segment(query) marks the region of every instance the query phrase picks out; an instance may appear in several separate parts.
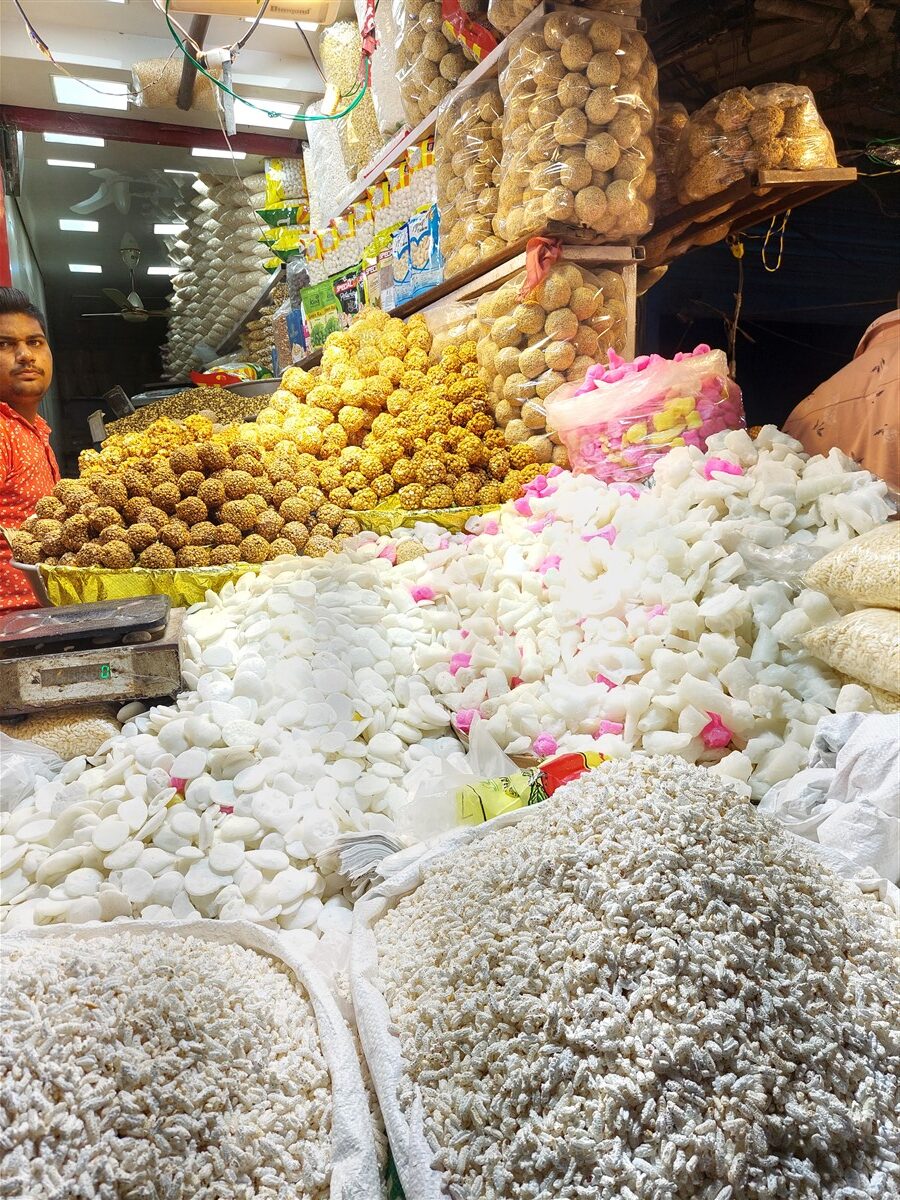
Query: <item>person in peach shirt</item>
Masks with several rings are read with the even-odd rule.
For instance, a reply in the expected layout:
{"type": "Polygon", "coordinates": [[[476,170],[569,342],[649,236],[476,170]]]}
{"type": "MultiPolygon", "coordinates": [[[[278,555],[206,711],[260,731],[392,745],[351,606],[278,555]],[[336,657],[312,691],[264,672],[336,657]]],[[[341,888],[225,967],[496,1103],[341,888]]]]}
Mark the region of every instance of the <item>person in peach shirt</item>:
{"type": "MultiPolygon", "coordinates": [[[[39,499],[51,493],[60,473],[49,439],[50,427],[38,414],[38,408],[52,381],[53,361],[48,342],[44,317],[23,292],[10,288],[0,288],[0,525],[11,530],[19,528],[34,512],[39,499]]],[[[11,552],[5,539],[0,537],[0,613],[37,606],[37,601],[24,575],[11,565],[11,552]]]]}
{"type": "Polygon", "coordinates": [[[875,320],[863,335],[852,361],[822,384],[793,410],[784,425],[784,431],[801,442],[808,454],[826,454],[836,446],[864,468],[884,480],[895,494],[900,494],[900,309],[896,309],[875,320]]]}

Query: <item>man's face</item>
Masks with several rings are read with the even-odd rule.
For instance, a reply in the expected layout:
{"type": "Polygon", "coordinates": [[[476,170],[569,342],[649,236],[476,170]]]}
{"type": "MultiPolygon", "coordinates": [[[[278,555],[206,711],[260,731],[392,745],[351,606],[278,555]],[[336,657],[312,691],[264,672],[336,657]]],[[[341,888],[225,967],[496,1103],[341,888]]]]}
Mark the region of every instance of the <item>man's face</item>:
{"type": "Polygon", "coordinates": [[[53,370],[53,360],[46,337],[39,323],[33,318],[24,314],[0,314],[0,400],[14,406],[18,404],[29,405],[40,400],[50,386],[53,370]]]}

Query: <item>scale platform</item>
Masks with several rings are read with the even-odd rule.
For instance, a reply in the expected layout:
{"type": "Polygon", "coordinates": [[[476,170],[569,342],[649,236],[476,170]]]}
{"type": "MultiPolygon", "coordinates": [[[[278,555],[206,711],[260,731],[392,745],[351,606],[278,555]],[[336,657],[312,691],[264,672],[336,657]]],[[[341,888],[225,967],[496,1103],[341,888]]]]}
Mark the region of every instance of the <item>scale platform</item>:
{"type": "Polygon", "coordinates": [[[88,604],[29,610],[0,616],[0,717],[72,705],[154,698],[176,694],[181,684],[179,642],[185,609],[172,609],[168,597],[159,595],[88,604]]]}

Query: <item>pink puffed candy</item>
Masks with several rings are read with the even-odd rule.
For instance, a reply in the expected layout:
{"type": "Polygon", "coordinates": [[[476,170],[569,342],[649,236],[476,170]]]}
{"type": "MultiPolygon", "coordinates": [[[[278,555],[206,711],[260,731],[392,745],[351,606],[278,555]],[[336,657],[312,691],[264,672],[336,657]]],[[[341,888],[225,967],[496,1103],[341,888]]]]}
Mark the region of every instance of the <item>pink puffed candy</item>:
{"type": "Polygon", "coordinates": [[[470,636],[470,632],[466,629],[461,629],[460,634],[461,638],[465,639],[470,636]]]}
{"type": "Polygon", "coordinates": [[[556,753],[558,749],[558,744],[556,739],[549,733],[543,732],[536,737],[532,744],[532,750],[535,755],[540,758],[545,758],[556,753]]]}
{"type": "Polygon", "coordinates": [[[457,652],[452,655],[450,660],[449,669],[451,675],[455,676],[459,670],[468,668],[471,663],[472,655],[464,652],[457,652]]]}
{"type": "Polygon", "coordinates": [[[495,535],[499,533],[499,523],[495,520],[488,520],[483,527],[482,532],[487,535],[495,535]]]}
{"type": "Polygon", "coordinates": [[[427,585],[416,585],[410,588],[410,594],[415,603],[421,603],[433,600],[436,594],[433,588],[427,585]]]}
{"type": "Polygon", "coordinates": [[[610,690],[618,686],[618,684],[602,673],[598,673],[595,677],[595,682],[605,685],[610,690]]]}
{"type": "Polygon", "coordinates": [[[553,478],[558,475],[563,473],[563,468],[557,464],[553,464],[547,472],[547,478],[553,478]]]}
{"type": "Polygon", "coordinates": [[[700,735],[706,748],[711,749],[724,748],[732,741],[733,733],[723,722],[718,714],[707,712],[710,719],[706,726],[701,730],[700,735]]]}
{"type": "Polygon", "coordinates": [[[514,503],[514,507],[517,513],[524,516],[533,516],[533,512],[530,505],[528,498],[523,496],[517,499],[514,503]]]}
{"type": "Polygon", "coordinates": [[[438,550],[444,550],[450,547],[450,540],[449,536],[445,536],[440,539],[438,546],[438,550]]]}
{"type": "Polygon", "coordinates": [[[510,689],[516,688],[522,685],[523,679],[517,676],[513,676],[510,680],[510,689]]]}
{"type": "Polygon", "coordinates": [[[458,730],[463,733],[468,734],[476,717],[481,717],[482,715],[479,709],[461,709],[455,715],[453,722],[458,730]]]}
{"type": "Polygon", "coordinates": [[[559,567],[561,560],[560,555],[547,555],[534,569],[541,574],[546,574],[549,570],[554,569],[559,567]]]}
{"type": "Polygon", "coordinates": [[[622,495],[627,495],[635,499],[639,499],[641,492],[633,485],[628,483],[618,482],[613,482],[610,486],[612,491],[613,490],[622,495]]]}
{"type": "Polygon", "coordinates": [[[396,565],[397,557],[397,550],[396,543],[390,542],[382,548],[377,557],[388,560],[392,565],[396,565]]]}
{"type": "Polygon", "coordinates": [[[555,520],[555,514],[551,513],[533,522],[529,523],[526,527],[528,531],[534,534],[539,534],[550,524],[555,520]]]}
{"type": "Polygon", "coordinates": [[[169,786],[175,788],[176,792],[183,793],[188,781],[187,779],[178,777],[169,777],[169,786]]]}
{"type": "Polygon", "coordinates": [[[649,608],[647,613],[648,619],[659,616],[663,616],[667,614],[668,610],[667,606],[658,603],[651,608],[649,608]]]}
{"type": "Polygon", "coordinates": [[[704,466],[704,475],[708,481],[712,476],[715,472],[738,476],[745,474],[743,468],[739,465],[720,458],[712,458],[707,460],[704,466]]]}
{"type": "Polygon", "coordinates": [[[602,720],[599,725],[593,736],[596,739],[606,734],[611,734],[618,735],[623,733],[624,729],[624,724],[620,722],[602,720]]]}
{"type": "Polygon", "coordinates": [[[234,807],[226,805],[220,805],[219,808],[220,812],[226,815],[232,815],[234,812],[234,807]]]}

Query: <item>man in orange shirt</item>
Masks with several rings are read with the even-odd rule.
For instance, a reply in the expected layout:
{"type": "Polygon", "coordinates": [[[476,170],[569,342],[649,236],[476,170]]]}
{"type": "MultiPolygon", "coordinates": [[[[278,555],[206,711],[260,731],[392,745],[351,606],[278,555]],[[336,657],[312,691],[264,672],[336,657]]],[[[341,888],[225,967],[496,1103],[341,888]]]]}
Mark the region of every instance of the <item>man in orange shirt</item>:
{"type": "MultiPolygon", "coordinates": [[[[38,414],[38,407],[52,381],[53,361],[47,339],[45,318],[22,291],[0,287],[0,524],[9,530],[19,528],[34,511],[39,500],[50,493],[61,475],[49,441],[50,427],[38,414]]],[[[5,539],[0,538],[0,612],[36,606],[37,602],[24,575],[10,565],[11,554],[5,539]]]]}
{"type": "Polygon", "coordinates": [[[793,410],[784,425],[784,431],[801,442],[807,453],[827,455],[831,447],[837,447],[867,470],[886,481],[892,492],[900,494],[900,309],[881,316],[869,326],[859,344],[852,361],[823,383],[793,410]]]}

